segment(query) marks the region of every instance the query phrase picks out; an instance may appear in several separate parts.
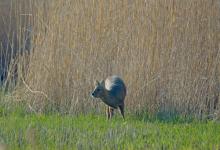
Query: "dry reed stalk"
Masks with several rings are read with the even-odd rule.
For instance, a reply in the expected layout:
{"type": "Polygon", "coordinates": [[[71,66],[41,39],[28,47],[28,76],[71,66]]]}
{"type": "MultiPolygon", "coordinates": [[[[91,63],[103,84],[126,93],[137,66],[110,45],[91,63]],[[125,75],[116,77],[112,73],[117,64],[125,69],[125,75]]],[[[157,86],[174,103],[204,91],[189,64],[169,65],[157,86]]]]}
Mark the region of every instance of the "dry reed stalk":
{"type": "Polygon", "coordinates": [[[80,1],[63,0],[49,1],[35,1],[29,0],[34,13],[32,14],[34,35],[32,36],[33,48],[30,54],[28,66],[28,71],[26,74],[25,82],[33,90],[41,91],[46,94],[49,98],[31,93],[24,86],[24,91],[21,97],[30,101],[39,109],[44,109],[50,104],[53,108],[65,113],[76,112],[87,112],[91,111],[93,107],[98,107],[96,103],[91,100],[89,93],[93,87],[93,81],[96,79],[101,79],[113,74],[117,74],[123,77],[128,87],[128,95],[125,103],[130,111],[145,110],[152,113],[173,111],[185,114],[194,114],[198,116],[212,114],[219,110],[219,79],[220,21],[219,17],[220,11],[220,6],[217,0],[194,0],[190,1],[174,0],[149,0],[131,1],[127,0],[121,1],[90,1],[86,0],[80,1]]]}

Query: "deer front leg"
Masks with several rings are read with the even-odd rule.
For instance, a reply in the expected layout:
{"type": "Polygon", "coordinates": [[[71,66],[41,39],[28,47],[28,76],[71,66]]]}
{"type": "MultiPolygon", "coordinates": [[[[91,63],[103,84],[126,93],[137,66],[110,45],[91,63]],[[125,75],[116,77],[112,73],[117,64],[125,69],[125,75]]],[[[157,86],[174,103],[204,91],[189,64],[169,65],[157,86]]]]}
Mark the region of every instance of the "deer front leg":
{"type": "Polygon", "coordinates": [[[114,108],[109,107],[109,110],[110,118],[112,118],[114,114],[114,108]]]}
{"type": "Polygon", "coordinates": [[[106,114],[108,120],[110,117],[109,106],[107,106],[106,109],[106,114]]]}

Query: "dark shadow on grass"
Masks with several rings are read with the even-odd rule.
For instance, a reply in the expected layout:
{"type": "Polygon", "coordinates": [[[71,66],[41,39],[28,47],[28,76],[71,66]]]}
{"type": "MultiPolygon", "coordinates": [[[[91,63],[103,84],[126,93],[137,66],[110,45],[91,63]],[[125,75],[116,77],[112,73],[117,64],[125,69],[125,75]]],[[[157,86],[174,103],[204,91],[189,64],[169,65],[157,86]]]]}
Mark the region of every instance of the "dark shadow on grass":
{"type": "Polygon", "coordinates": [[[132,118],[143,122],[156,122],[167,123],[178,124],[191,123],[195,121],[198,121],[198,119],[197,119],[191,115],[182,115],[174,111],[170,112],[166,111],[161,111],[155,114],[149,114],[148,112],[140,111],[138,112],[136,112],[133,116],[132,114],[132,118]]]}

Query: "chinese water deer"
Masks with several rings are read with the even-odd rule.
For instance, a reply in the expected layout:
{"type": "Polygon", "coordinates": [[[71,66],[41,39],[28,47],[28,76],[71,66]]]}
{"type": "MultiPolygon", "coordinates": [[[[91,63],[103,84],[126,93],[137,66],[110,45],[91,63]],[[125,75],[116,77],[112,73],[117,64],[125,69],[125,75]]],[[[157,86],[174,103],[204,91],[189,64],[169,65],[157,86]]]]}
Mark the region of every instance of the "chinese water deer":
{"type": "Polygon", "coordinates": [[[126,87],[122,79],[116,75],[108,77],[106,80],[102,80],[101,82],[96,81],[96,86],[94,90],[91,95],[96,98],[100,98],[107,106],[106,115],[107,113],[107,119],[112,118],[114,110],[115,109],[119,108],[122,116],[125,118],[124,113],[124,102],[126,94],[126,87]]]}

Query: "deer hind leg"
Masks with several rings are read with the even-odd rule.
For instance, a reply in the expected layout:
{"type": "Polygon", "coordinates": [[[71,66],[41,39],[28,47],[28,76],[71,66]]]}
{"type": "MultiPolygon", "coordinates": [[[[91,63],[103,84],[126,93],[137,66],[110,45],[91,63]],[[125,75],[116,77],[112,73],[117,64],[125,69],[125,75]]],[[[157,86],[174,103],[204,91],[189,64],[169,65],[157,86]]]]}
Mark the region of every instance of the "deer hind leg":
{"type": "Polygon", "coordinates": [[[119,106],[119,107],[121,114],[123,117],[123,119],[125,119],[124,114],[124,103],[120,105],[119,106]]]}

